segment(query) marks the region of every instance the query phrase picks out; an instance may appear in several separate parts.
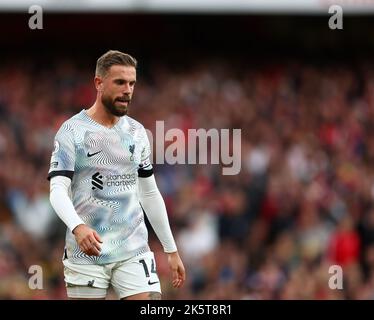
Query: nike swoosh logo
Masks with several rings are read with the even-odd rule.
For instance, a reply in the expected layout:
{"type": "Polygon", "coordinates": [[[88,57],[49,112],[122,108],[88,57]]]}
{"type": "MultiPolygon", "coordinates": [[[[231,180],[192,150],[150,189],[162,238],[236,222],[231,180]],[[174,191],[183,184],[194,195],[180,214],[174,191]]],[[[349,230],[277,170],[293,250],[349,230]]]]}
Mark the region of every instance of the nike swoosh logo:
{"type": "Polygon", "coordinates": [[[148,283],[148,285],[152,285],[157,283],[160,281],[152,282],[149,280],[148,283]]]}
{"type": "Polygon", "coordinates": [[[88,151],[87,156],[87,157],[91,157],[103,151],[101,149],[100,151],[90,154],[88,151]]]}

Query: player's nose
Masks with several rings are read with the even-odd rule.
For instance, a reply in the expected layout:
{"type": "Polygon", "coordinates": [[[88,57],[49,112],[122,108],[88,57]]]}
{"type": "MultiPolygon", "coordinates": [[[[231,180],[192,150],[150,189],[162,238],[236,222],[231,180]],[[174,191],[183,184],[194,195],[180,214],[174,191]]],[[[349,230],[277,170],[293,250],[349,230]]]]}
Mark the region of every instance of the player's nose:
{"type": "Polygon", "coordinates": [[[125,95],[129,95],[131,92],[131,88],[130,84],[126,83],[123,88],[123,92],[121,92],[125,95]]]}

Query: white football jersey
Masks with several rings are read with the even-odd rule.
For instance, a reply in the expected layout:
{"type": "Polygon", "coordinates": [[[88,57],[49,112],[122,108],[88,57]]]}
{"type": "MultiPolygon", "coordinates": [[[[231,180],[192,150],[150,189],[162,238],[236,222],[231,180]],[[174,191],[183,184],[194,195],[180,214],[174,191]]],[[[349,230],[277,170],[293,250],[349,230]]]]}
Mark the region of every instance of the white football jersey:
{"type": "Polygon", "coordinates": [[[108,128],[96,122],[87,115],[86,109],[64,122],[56,134],[48,178],[60,175],[72,178],[71,191],[71,198],[77,213],[86,224],[97,231],[103,240],[101,254],[97,256],[88,256],[81,251],[70,229],[66,233],[66,244],[65,253],[70,262],[81,264],[105,264],[125,260],[150,250],[148,243],[148,234],[144,220],[143,211],[139,201],[138,192],[138,177],[147,177],[153,174],[153,170],[150,160],[150,147],[146,131],[140,123],[127,116],[121,117],[115,126],[108,128]]]}

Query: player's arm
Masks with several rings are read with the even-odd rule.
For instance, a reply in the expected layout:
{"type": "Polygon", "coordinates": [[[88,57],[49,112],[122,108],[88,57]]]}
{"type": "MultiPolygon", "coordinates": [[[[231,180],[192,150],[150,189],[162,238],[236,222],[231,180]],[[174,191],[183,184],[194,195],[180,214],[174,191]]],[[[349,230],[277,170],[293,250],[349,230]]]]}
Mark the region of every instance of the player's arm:
{"type": "Polygon", "coordinates": [[[147,216],[150,223],[162,245],[165,253],[168,255],[168,262],[172,272],[173,279],[172,283],[174,287],[178,288],[182,286],[185,280],[185,269],[182,261],[178,253],[176,245],[170,227],[165,203],[159,191],[153,174],[149,174],[145,177],[139,177],[139,192],[140,202],[147,216]]]}
{"type": "Polygon", "coordinates": [[[48,175],[48,180],[50,180],[50,202],[57,214],[66,225],[74,234],[78,244],[83,252],[89,255],[98,255],[100,247],[98,240],[98,236],[95,231],[86,226],[77,213],[69,196],[69,190],[74,173],[76,153],[75,155],[74,127],[66,121],[61,127],[57,133],[54,142],[54,149],[52,153],[50,167],[48,175]]]}
{"type": "Polygon", "coordinates": [[[50,185],[50,202],[55,211],[60,218],[73,233],[81,250],[88,255],[93,255],[98,256],[100,253],[100,246],[101,240],[96,231],[88,227],[78,215],[69,196],[68,192],[71,182],[70,178],[63,176],[55,176],[51,178],[50,185]]]}

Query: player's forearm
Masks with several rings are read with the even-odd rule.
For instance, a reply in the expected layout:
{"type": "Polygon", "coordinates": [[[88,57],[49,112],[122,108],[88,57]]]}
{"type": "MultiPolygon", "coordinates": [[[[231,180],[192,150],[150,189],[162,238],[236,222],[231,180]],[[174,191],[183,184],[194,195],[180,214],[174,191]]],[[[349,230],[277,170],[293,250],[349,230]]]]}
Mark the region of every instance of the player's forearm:
{"type": "Polygon", "coordinates": [[[154,175],[146,178],[139,178],[139,190],[140,202],[147,216],[150,223],[162,245],[166,253],[176,252],[177,248],[170,228],[167,212],[166,208],[165,203],[157,187],[154,175]]]}
{"type": "Polygon", "coordinates": [[[50,186],[50,201],[52,206],[57,214],[60,218],[67,226],[72,232],[75,227],[81,224],[84,224],[83,220],[79,217],[68,194],[69,187],[72,181],[69,178],[61,176],[56,176],[51,179],[50,186]]]}

